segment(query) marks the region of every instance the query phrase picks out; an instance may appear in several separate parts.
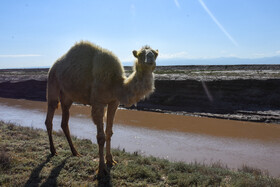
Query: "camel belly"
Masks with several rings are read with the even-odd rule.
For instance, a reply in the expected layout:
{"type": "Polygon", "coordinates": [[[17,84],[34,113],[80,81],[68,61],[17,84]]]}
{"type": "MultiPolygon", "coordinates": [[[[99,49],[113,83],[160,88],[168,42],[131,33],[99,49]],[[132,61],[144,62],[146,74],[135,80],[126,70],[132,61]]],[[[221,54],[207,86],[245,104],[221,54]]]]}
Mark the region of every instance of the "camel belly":
{"type": "Polygon", "coordinates": [[[72,101],[78,103],[86,105],[90,105],[90,98],[87,94],[79,93],[72,93],[74,92],[70,93],[68,91],[67,95],[72,101]]]}
{"type": "Polygon", "coordinates": [[[90,88],[84,88],[78,87],[80,86],[74,87],[72,85],[71,89],[67,89],[67,87],[64,87],[61,91],[70,99],[74,102],[81,103],[79,104],[91,105],[92,102],[97,102],[105,104],[107,104],[113,101],[117,100],[117,99],[113,91],[111,90],[99,88],[96,88],[96,87],[92,89],[90,88]]]}
{"type": "Polygon", "coordinates": [[[60,89],[63,94],[64,95],[69,99],[75,102],[83,104],[90,104],[90,88],[82,85],[65,84],[61,84],[63,85],[60,85],[60,89]]]}

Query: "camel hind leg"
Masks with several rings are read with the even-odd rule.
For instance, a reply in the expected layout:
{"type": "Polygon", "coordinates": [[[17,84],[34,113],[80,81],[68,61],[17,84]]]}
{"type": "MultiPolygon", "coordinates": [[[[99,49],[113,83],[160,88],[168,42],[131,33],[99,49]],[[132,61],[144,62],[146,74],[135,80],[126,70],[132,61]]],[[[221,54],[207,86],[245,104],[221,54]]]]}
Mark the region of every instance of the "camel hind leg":
{"type": "Polygon", "coordinates": [[[57,154],[54,145],[52,136],[53,120],[54,115],[55,111],[58,106],[59,89],[58,88],[57,84],[54,83],[56,82],[48,81],[47,96],[47,113],[45,123],[47,129],[49,140],[50,145],[50,149],[51,153],[53,156],[57,154]]]}
{"type": "Polygon", "coordinates": [[[62,111],[62,115],[61,128],[62,128],[65,135],[69,144],[71,150],[73,155],[76,156],[80,156],[80,155],[75,148],[72,141],[69,128],[69,123],[68,125],[69,119],[69,110],[73,102],[73,101],[69,99],[61,92],[60,97],[62,111]]]}

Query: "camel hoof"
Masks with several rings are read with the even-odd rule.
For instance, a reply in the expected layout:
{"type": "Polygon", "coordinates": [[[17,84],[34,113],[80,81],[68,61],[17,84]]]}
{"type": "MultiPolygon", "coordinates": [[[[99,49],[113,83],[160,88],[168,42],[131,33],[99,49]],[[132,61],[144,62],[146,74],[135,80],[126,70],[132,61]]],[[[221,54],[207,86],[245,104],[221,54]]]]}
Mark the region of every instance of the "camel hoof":
{"type": "Polygon", "coordinates": [[[107,161],[106,163],[107,167],[111,167],[110,168],[116,165],[118,163],[114,160],[110,161],[107,161]]]}
{"type": "Polygon", "coordinates": [[[107,169],[105,168],[102,170],[97,170],[96,172],[97,174],[94,178],[94,180],[97,179],[99,180],[102,179],[108,175],[109,175],[109,173],[107,169]]]}
{"type": "Polygon", "coordinates": [[[72,156],[82,157],[82,155],[80,153],[76,152],[72,154],[74,155],[72,156]]]}
{"type": "Polygon", "coordinates": [[[54,157],[52,156],[57,156],[58,155],[57,152],[51,152],[51,156],[54,157]]]}

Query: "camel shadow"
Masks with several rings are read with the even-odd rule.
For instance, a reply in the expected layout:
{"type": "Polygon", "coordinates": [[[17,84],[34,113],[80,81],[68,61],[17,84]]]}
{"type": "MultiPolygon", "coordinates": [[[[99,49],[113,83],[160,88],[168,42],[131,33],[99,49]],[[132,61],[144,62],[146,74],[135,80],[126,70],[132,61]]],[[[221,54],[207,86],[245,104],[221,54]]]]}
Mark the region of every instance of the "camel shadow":
{"type": "MultiPolygon", "coordinates": [[[[70,157],[65,158],[61,163],[53,168],[50,173],[48,177],[44,183],[42,184],[41,185],[42,178],[40,177],[40,173],[41,173],[43,169],[50,161],[53,156],[49,155],[48,155],[45,161],[40,164],[35,168],[33,170],[28,180],[24,185],[24,187],[37,186],[58,186],[57,182],[57,178],[64,167],[66,163],[66,162],[69,158],[70,157]]],[[[107,171],[108,171],[107,175],[102,178],[98,178],[96,174],[95,178],[92,180],[97,180],[97,186],[102,187],[114,186],[112,185],[111,176],[111,167],[107,167],[107,171]]]]}
{"type": "Polygon", "coordinates": [[[97,186],[100,187],[110,187],[114,185],[112,185],[111,176],[111,167],[107,167],[107,169],[108,173],[102,178],[98,178],[97,175],[95,176],[94,180],[97,180],[98,181],[97,186]]]}
{"type": "Polygon", "coordinates": [[[61,171],[64,167],[66,163],[66,162],[69,157],[66,158],[57,166],[53,168],[49,176],[46,180],[41,186],[43,187],[44,185],[45,187],[52,186],[58,186],[57,182],[57,178],[59,175],[61,171]]]}
{"type": "Polygon", "coordinates": [[[46,160],[35,168],[32,172],[28,180],[25,184],[24,186],[26,187],[31,186],[39,186],[39,185],[41,181],[40,174],[45,165],[49,162],[52,156],[50,155],[48,155],[46,160]]]}
{"type": "Polygon", "coordinates": [[[53,168],[49,176],[46,180],[42,185],[40,185],[42,178],[41,180],[40,174],[43,169],[48,162],[50,162],[50,160],[52,157],[53,156],[49,155],[46,160],[35,168],[32,172],[28,180],[25,184],[24,186],[26,187],[33,186],[57,186],[57,178],[59,175],[62,169],[63,169],[66,162],[68,158],[66,158],[57,166],[53,168]]]}

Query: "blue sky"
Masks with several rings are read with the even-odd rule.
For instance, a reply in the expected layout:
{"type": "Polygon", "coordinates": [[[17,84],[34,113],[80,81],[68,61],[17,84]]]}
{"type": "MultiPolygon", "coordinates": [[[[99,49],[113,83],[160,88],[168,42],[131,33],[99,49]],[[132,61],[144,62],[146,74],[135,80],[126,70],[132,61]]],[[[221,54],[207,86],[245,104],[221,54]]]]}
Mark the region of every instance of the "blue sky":
{"type": "Polygon", "coordinates": [[[126,66],[133,59],[132,50],[137,49],[146,44],[160,51],[158,62],[167,61],[172,65],[172,60],[181,59],[207,59],[224,57],[255,58],[271,57],[280,55],[280,0],[274,0],[168,0],[123,0],[119,1],[111,0],[98,1],[92,0],[41,0],[12,0],[6,1],[2,0],[0,4],[0,68],[44,67],[52,65],[56,59],[63,55],[75,42],[82,40],[88,40],[114,52],[126,66]]]}

